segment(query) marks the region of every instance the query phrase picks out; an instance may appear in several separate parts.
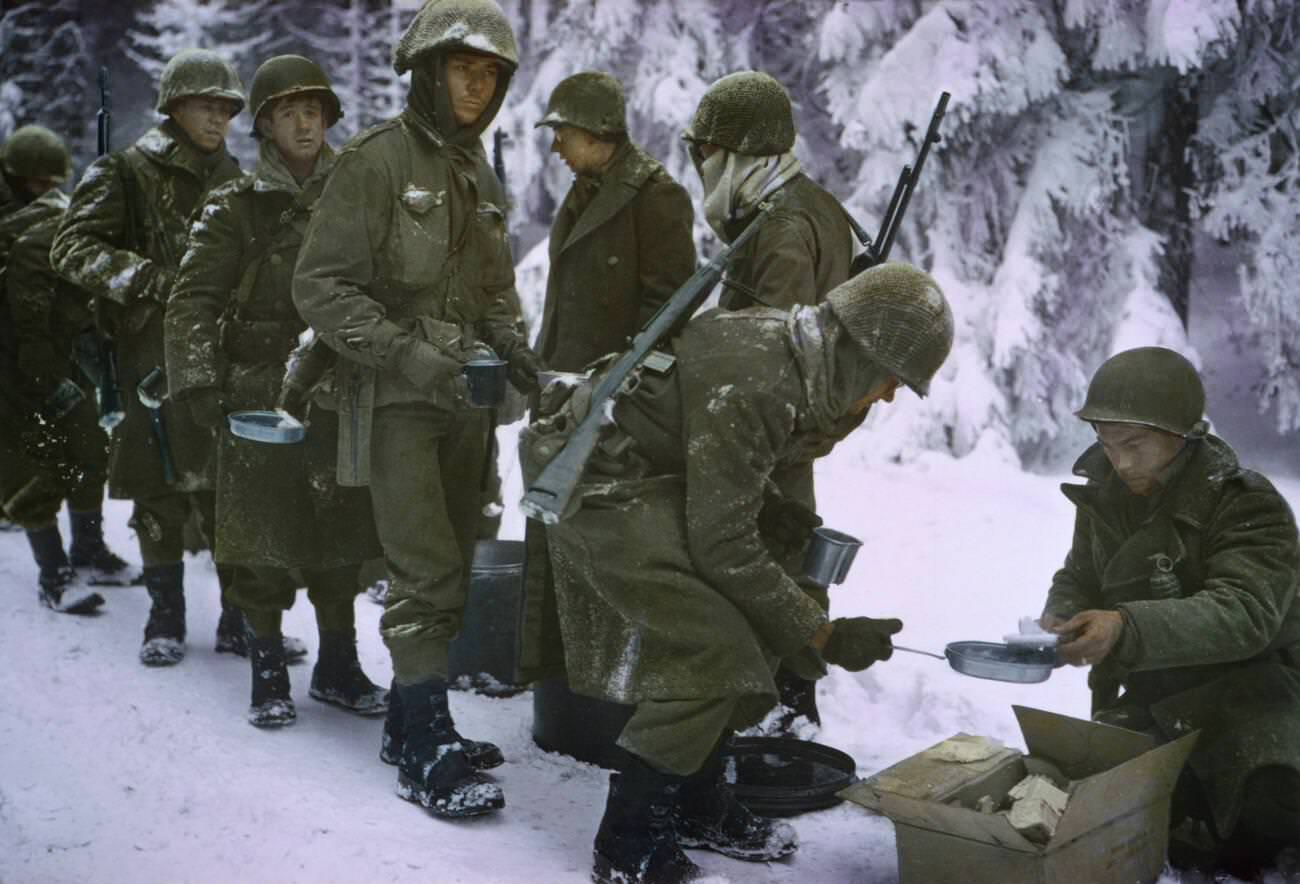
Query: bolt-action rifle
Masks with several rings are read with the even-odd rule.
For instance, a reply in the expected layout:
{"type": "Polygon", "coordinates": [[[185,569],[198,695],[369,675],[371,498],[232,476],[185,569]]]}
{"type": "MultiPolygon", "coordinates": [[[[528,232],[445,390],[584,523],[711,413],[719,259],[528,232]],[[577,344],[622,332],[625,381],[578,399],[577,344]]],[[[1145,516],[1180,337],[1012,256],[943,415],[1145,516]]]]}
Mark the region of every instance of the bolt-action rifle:
{"type": "MultiPolygon", "coordinates": [[[[118,378],[116,351],[111,339],[99,332],[88,332],[77,344],[78,359],[83,371],[95,386],[100,425],[110,431],[124,419],[124,412],[118,378]]],[[[111,152],[111,128],[112,118],[110,81],[107,67],[101,66],[98,73],[98,81],[101,103],[97,116],[97,154],[102,158],[111,152]]]]}

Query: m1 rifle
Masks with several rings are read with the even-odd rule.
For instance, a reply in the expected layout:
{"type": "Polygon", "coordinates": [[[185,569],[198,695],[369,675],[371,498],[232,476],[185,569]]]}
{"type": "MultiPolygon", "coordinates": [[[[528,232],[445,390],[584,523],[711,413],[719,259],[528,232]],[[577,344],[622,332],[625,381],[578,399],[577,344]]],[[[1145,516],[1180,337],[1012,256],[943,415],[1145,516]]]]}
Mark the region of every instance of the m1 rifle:
{"type": "Polygon", "coordinates": [[[850,216],[850,223],[864,250],[852,262],[850,275],[854,276],[869,268],[886,262],[915,189],[931,146],[941,141],[939,127],[945,114],[950,95],[947,91],[941,93],[914,163],[909,166],[904,166],[881,222],[881,229],[873,241],[857,221],[850,216]]]}
{"type": "Polygon", "coordinates": [[[610,420],[608,415],[614,400],[623,390],[624,384],[635,369],[656,353],[655,349],[695,311],[720,280],[731,256],[754,235],[772,213],[772,202],[761,202],[755,217],[734,241],[696,271],[660,308],[633,340],[630,349],[622,354],[600,380],[592,396],[589,411],[560,450],[531,485],[521,502],[521,508],[526,516],[548,524],[555,524],[563,517],[598,441],[601,430],[610,420]]]}
{"type": "MultiPolygon", "coordinates": [[[[124,411],[119,384],[115,346],[110,338],[98,332],[88,332],[85,340],[79,343],[77,349],[82,370],[95,385],[100,425],[107,430],[112,430],[124,419],[124,411]]],[[[97,116],[97,150],[99,158],[106,157],[111,151],[111,124],[112,120],[110,78],[107,67],[101,66],[98,73],[98,81],[101,103],[97,116]]]]}

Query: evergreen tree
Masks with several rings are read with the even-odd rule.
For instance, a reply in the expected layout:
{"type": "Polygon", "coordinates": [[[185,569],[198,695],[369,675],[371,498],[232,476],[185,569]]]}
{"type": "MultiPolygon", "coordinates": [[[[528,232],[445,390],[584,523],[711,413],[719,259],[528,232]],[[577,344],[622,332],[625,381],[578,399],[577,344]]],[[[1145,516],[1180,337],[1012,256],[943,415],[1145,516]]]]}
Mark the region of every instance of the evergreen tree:
{"type": "Polygon", "coordinates": [[[36,2],[13,5],[0,16],[0,142],[21,125],[36,123],[50,128],[63,138],[75,156],[86,152],[89,127],[93,121],[93,75],[81,26],[79,4],[71,0],[36,2]]]}

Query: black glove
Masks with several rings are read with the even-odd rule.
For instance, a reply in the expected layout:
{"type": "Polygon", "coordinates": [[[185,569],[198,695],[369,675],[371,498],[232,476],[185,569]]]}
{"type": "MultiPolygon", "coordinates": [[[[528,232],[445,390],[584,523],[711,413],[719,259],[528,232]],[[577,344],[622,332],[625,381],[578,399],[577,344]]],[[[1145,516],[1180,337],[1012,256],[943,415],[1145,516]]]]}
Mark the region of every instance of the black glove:
{"type": "Polygon", "coordinates": [[[225,423],[225,414],[221,400],[220,391],[214,387],[204,387],[192,391],[185,399],[191,418],[197,425],[215,430],[221,428],[225,423]]]}
{"type": "Polygon", "coordinates": [[[757,519],[759,532],[762,538],[768,542],[777,558],[785,558],[800,552],[806,545],[813,530],[823,524],[823,520],[813,511],[798,501],[770,491],[764,495],[764,502],[757,519]]]}
{"type": "Polygon", "coordinates": [[[893,649],[890,637],[903,629],[902,621],[897,619],[876,619],[865,617],[833,619],[831,633],[822,652],[822,656],[827,662],[851,671],[862,671],[875,662],[887,660],[891,657],[893,649]]]}
{"type": "Polygon", "coordinates": [[[536,392],[540,389],[538,375],[540,371],[545,370],[545,366],[540,357],[527,346],[518,346],[510,355],[508,361],[509,380],[518,391],[525,394],[536,392]]]}

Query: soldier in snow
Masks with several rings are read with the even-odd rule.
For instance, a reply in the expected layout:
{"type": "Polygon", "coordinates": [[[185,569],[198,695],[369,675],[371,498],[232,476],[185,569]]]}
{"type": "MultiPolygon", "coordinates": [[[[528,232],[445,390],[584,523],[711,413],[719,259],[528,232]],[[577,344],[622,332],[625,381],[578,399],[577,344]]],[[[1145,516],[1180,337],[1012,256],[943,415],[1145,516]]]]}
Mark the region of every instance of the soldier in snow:
{"type": "Polygon", "coordinates": [[[479,139],[498,111],[517,63],[516,42],[506,17],[492,0],[435,0],[422,6],[393,53],[397,73],[412,72],[408,106],[399,116],[360,135],[341,153],[309,223],[293,283],[293,298],[304,319],[341,355],[336,380],[341,422],[340,481],[368,485],[391,580],[380,630],[392,655],[395,687],[386,724],[383,757],[398,764],[398,794],[444,817],[489,813],[505,805],[501,788],[478,772],[503,762],[496,745],[463,739],[455,729],[447,700],[448,644],[460,629],[480,509],[480,486],[487,454],[481,417],[466,406],[463,367],[468,360],[494,354],[508,363],[510,380],[522,391],[534,390],[540,362],[518,331],[518,316],[510,307],[514,273],[504,222],[504,197],[479,139]]]}
{"type": "Polygon", "coordinates": [[[167,365],[173,399],[185,404],[194,420],[218,433],[216,525],[216,559],[232,568],[231,600],[245,613],[251,632],[252,700],[247,718],[256,727],[286,726],[296,719],[283,647],[280,615],[293,604],[300,573],[315,610],[320,636],[318,661],[311,678],[310,696],[365,716],[385,713],[388,693],[369,681],[357,660],[354,605],[361,562],[379,555],[369,496],[363,488],[341,488],[335,479],[339,420],[329,397],[321,396],[304,441],[295,445],[273,445],[238,439],[226,427],[227,411],[273,409],[282,399],[286,362],[305,328],[291,301],[292,276],[307,220],[336,158],[324,135],[343,113],[324,70],[307,58],[287,54],[267,60],[255,73],[249,96],[260,157],[255,171],[216,189],[196,222],[168,304],[165,321],[167,365]]]}
{"type": "Polygon", "coordinates": [[[1205,430],[1203,384],[1188,360],[1165,348],[1147,347],[1120,352],[1098,368],[1078,416],[1094,425],[1098,440],[1073,466],[1087,484],[1061,486],[1077,510],[1072,548],[1052,581],[1041,623],[1062,636],[1058,652],[1067,663],[1092,666],[1093,719],[1171,739],[1196,729],[1201,734],[1174,795],[1171,858],[1182,864],[1221,866],[1249,880],[1284,847],[1300,847],[1300,548],[1291,509],[1265,477],[1241,467],[1231,447],[1205,430]]]}
{"type": "Polygon", "coordinates": [[[26,531],[39,572],[39,598],[48,608],[67,613],[89,613],[104,603],[101,595],[77,583],[78,574],[93,584],[125,584],[132,580],[127,564],[106,547],[102,532],[102,503],[107,461],[107,437],[98,424],[95,406],[73,358],[76,338],[93,325],[82,295],[51,271],[48,249],[69,198],[57,188],[71,172],[69,153],[58,135],[40,126],[24,126],[6,144],[2,161],[5,177],[26,205],[0,219],[0,326],[0,369],[6,381],[0,387],[0,506],[26,531]],[[56,516],[66,499],[73,541],[66,554],[56,516]]]}
{"type": "MultiPolygon", "coordinates": [[[[679,848],[701,847],[755,862],[776,859],[798,847],[793,828],[755,817],[736,801],[723,776],[723,744],[732,730],[756,724],[778,697],[772,675],[778,660],[805,653],[824,672],[827,661],[856,671],[889,657],[900,621],[851,618],[829,621],[822,607],[796,584],[773,551],[788,538],[766,534],[764,509],[779,505],[792,471],[857,428],[872,403],[890,401],[901,383],[922,395],[952,346],[952,315],[931,277],[907,265],[887,264],[869,270],[832,291],[822,305],[791,310],[711,311],[689,323],[675,342],[676,369],[666,377],[643,372],[638,387],[615,403],[612,428],[587,467],[577,512],[548,529],[568,678],[576,692],[636,707],[617,742],[631,758],[611,779],[608,801],[595,841],[594,878],[602,882],[680,882],[700,874],[679,848]]],[[[521,441],[521,460],[535,474],[565,427],[581,419],[589,398],[575,393],[556,419],[534,423],[521,441]]]]}
{"type": "MultiPolygon", "coordinates": [[[[240,170],[224,145],[231,119],[245,106],[241,82],[232,67],[214,52],[187,48],[170,60],[160,78],[157,111],[168,119],[141,136],[134,145],[96,161],[82,177],[53,242],[50,255],[55,270],[90,294],[98,321],[114,340],[125,415],[110,437],[109,496],[135,501],[131,524],[138,535],[151,607],[139,659],[147,666],[173,665],[183,658],[186,627],[183,585],[183,530],[192,507],[197,509],[207,532],[213,530],[214,506],[211,463],[215,449],[211,430],[193,420],[190,411],[166,397],[163,340],[165,306],[186,244],[189,223],[212,189],[236,176],[240,170]],[[138,394],[143,393],[158,408],[147,408],[138,394]]],[[[223,614],[218,629],[218,650],[244,651],[243,616],[226,603],[223,590],[223,614]]],[[[229,571],[217,568],[223,588],[229,585],[229,571]]]]}
{"type": "MultiPolygon", "coordinates": [[[[819,305],[830,291],[849,277],[853,254],[853,235],[849,215],[836,198],[805,175],[793,151],[796,135],[791,102],[784,88],[768,74],[744,70],[719,79],[704,93],[690,125],[683,134],[704,187],[704,214],[711,227],[726,242],[732,241],[754,218],[760,201],[774,200],[774,211],[761,230],[732,258],[724,278],[720,306],[732,310],[761,307],[785,310],[796,305],[819,305]]],[[[790,732],[798,715],[819,724],[815,684],[806,668],[795,665],[781,669],[777,676],[784,712],[776,726],[790,732]]],[[[811,521],[816,507],[811,467],[802,474],[784,517],[796,525],[811,521]]],[[[828,611],[829,601],[825,589],[806,582],[805,587],[828,611]]],[[[800,563],[796,557],[786,564],[794,575],[800,563]]]]}

